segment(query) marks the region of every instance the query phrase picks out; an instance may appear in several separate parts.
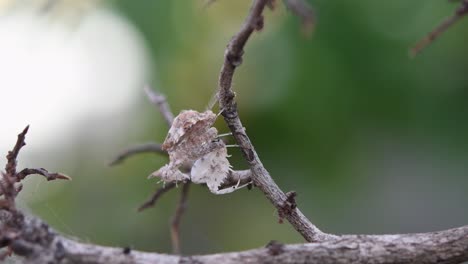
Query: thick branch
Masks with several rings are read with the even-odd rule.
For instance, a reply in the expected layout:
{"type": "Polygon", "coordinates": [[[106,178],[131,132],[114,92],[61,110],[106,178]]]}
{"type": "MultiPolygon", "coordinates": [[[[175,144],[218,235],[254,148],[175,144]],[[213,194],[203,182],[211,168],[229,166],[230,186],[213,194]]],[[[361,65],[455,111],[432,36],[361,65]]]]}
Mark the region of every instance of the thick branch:
{"type": "MultiPolygon", "coordinates": [[[[232,86],[232,80],[236,67],[240,65],[242,61],[243,49],[247,41],[253,32],[263,26],[263,18],[262,13],[269,1],[267,0],[255,0],[241,30],[232,38],[225,52],[225,59],[221,71],[219,79],[219,88],[218,97],[223,116],[235,139],[249,164],[253,174],[252,179],[254,183],[266,196],[278,210],[283,210],[283,207],[287,200],[287,196],[281,190],[273,180],[268,172],[264,167],[247,135],[237,112],[237,106],[234,100],[235,95],[231,88],[232,86]]],[[[308,241],[319,241],[333,237],[333,236],[323,233],[306,218],[299,209],[295,208],[284,216],[302,236],[308,241]]]]}
{"type": "MultiPolygon", "coordinates": [[[[291,245],[271,244],[267,247],[245,251],[207,255],[189,256],[181,256],[133,251],[127,249],[106,247],[81,243],[58,235],[40,220],[27,218],[22,220],[21,229],[11,236],[17,236],[14,240],[2,234],[0,240],[8,245],[14,253],[25,258],[25,263],[59,263],[63,264],[72,263],[92,263],[96,264],[105,263],[126,264],[175,263],[202,263],[206,264],[217,263],[367,263],[373,264],[390,263],[460,263],[468,260],[468,226],[432,233],[395,235],[347,235],[323,242],[291,245]]],[[[15,220],[8,212],[0,211],[0,223],[15,220]]]]}

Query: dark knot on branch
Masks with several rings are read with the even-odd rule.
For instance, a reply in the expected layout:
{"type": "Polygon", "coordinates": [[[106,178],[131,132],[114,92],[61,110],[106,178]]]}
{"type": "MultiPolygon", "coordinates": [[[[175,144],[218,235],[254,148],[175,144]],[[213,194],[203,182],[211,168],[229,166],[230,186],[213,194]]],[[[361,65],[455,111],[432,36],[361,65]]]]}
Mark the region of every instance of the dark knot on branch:
{"type": "Polygon", "coordinates": [[[268,253],[273,256],[276,256],[282,254],[284,251],[284,244],[281,243],[275,240],[271,240],[266,246],[267,250],[268,248],[268,253]]]}
{"type": "Polygon", "coordinates": [[[295,199],[295,198],[297,195],[298,194],[294,191],[291,191],[286,193],[286,199],[278,210],[279,220],[279,224],[283,223],[284,218],[288,215],[290,215],[297,206],[295,199]]]}
{"type": "Polygon", "coordinates": [[[233,53],[229,48],[226,52],[225,58],[229,63],[231,65],[234,67],[238,67],[242,64],[243,60],[242,57],[244,53],[243,49],[238,52],[233,53]]]}

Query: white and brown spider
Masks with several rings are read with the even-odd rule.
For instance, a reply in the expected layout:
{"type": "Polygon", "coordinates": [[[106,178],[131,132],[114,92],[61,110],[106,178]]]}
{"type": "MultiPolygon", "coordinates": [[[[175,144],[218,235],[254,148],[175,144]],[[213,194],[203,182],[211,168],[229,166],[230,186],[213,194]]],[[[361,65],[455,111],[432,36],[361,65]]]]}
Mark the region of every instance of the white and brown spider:
{"type": "Polygon", "coordinates": [[[183,110],[174,120],[163,144],[161,148],[169,153],[169,163],[165,165],[150,175],[150,177],[158,177],[164,182],[173,182],[189,180],[198,184],[206,184],[212,193],[219,194],[229,193],[248,184],[239,187],[239,184],[220,190],[219,188],[223,182],[229,175],[231,168],[228,158],[227,147],[223,141],[219,139],[218,132],[213,126],[218,115],[209,110],[201,113],[193,110],[183,110]],[[193,165],[189,175],[180,171],[180,167],[186,164],[193,165]]]}

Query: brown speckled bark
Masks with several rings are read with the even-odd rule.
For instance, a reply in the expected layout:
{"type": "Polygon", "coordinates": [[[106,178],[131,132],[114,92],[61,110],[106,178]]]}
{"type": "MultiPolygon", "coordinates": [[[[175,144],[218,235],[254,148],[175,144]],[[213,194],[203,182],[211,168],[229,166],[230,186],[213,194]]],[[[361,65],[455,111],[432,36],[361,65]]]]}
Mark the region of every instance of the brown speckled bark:
{"type": "MultiPolygon", "coordinates": [[[[224,263],[365,263],[373,264],[392,263],[460,263],[468,260],[468,226],[438,232],[417,234],[391,235],[342,235],[322,242],[290,245],[272,244],[266,247],[246,251],[194,256],[182,256],[143,252],[121,248],[112,248],[77,242],[56,234],[41,221],[36,219],[25,219],[21,229],[22,236],[10,245],[14,253],[24,257],[25,263],[64,263],[93,263],[97,264],[112,263],[142,264],[159,263],[203,263],[207,264],[224,263]]],[[[12,219],[8,212],[0,212],[0,222],[8,221],[12,219]]]]}

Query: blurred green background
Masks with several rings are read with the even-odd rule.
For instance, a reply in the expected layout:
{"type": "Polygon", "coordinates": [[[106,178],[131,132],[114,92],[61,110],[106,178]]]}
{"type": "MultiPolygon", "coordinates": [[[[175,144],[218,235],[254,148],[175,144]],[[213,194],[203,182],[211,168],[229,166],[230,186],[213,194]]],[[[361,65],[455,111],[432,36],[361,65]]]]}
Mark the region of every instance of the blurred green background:
{"type": "MultiPolygon", "coordinates": [[[[253,36],[245,51],[244,62],[235,75],[234,84],[241,117],[262,161],[283,191],[295,190],[298,194],[298,207],[322,230],[333,233],[396,233],[433,231],[468,224],[468,136],[468,50],[468,19],[462,20],[415,59],[408,58],[408,49],[447,16],[452,14],[457,4],[438,0],[340,1],[310,0],[318,16],[316,30],[310,38],[301,33],[299,19],[285,10],[280,0],[275,11],[266,10],[265,30],[253,36]]],[[[163,142],[167,129],[159,113],[148,101],[139,87],[132,87],[137,95],[127,107],[117,112],[93,115],[75,121],[72,135],[53,130],[54,136],[63,138],[65,143],[34,147],[34,126],[28,136],[29,165],[63,172],[73,177],[73,182],[45,182],[41,179],[28,180],[21,196],[22,205],[61,232],[84,241],[113,246],[130,246],[139,250],[171,252],[169,222],[175,209],[180,188],[166,195],[153,208],[138,214],[135,209],[160,185],[145,177],[168,161],[165,157],[149,154],[133,157],[117,167],[108,167],[107,163],[119,151],[131,145],[148,141],[163,142]],[[125,128],[97,137],[95,131],[115,123],[124,124],[125,128]]],[[[132,1],[116,0],[102,3],[98,7],[115,12],[133,26],[144,41],[150,64],[147,82],[166,95],[174,112],[184,109],[204,110],[217,87],[217,80],[226,44],[243,22],[252,1],[218,1],[205,9],[201,0],[132,1]]],[[[188,254],[240,250],[262,246],[272,239],[291,244],[304,241],[288,223],[279,224],[275,210],[257,189],[243,189],[229,195],[215,196],[202,186],[191,186],[188,211],[182,221],[182,252],[188,254]]],[[[232,150],[234,169],[247,168],[238,150],[232,150]]],[[[216,125],[222,133],[228,130],[221,121],[216,125]]],[[[13,141],[18,131],[8,131],[13,141]]],[[[102,103],[113,100],[111,94],[102,103]]]]}

